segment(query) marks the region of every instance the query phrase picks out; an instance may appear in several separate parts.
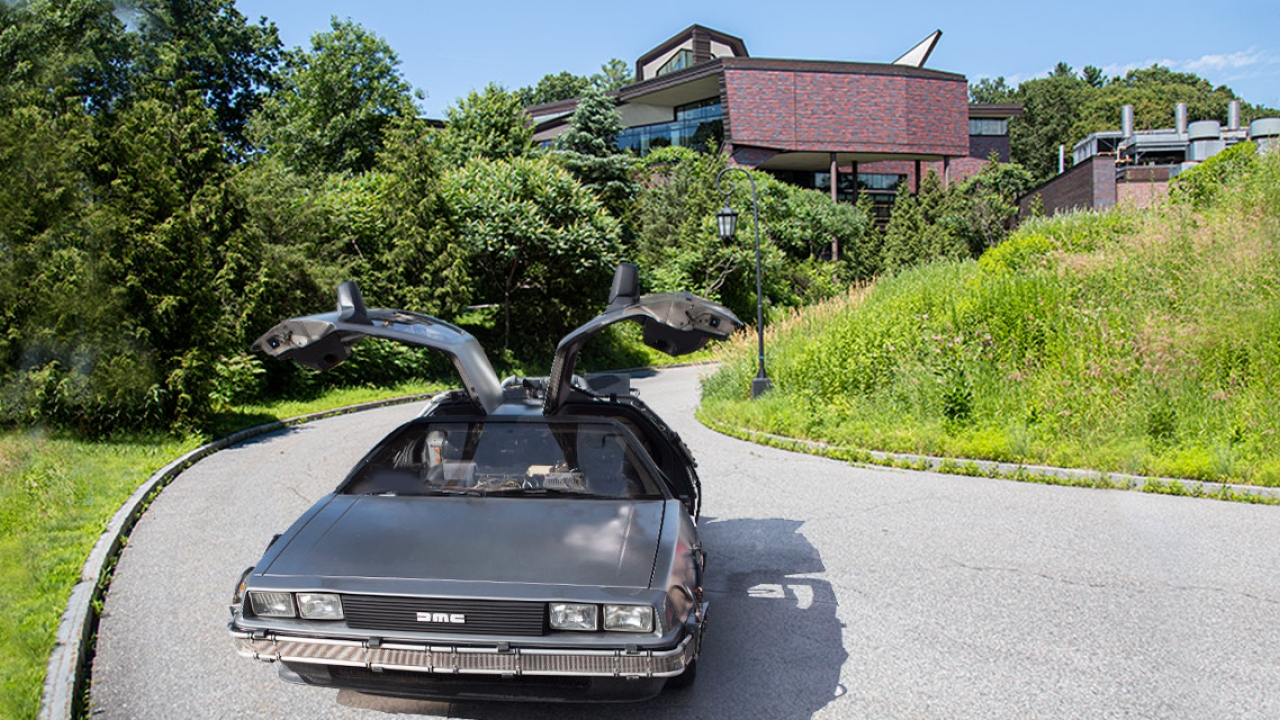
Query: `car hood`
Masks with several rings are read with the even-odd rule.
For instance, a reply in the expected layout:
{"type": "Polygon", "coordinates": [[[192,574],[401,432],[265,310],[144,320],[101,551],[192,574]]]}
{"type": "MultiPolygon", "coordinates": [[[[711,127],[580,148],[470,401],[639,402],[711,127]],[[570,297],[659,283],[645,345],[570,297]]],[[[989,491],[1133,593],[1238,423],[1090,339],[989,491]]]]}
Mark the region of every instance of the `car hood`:
{"type": "Polygon", "coordinates": [[[327,579],[360,578],[528,583],[579,586],[649,587],[661,534],[664,505],[661,500],[644,501],[495,497],[333,496],[322,502],[319,510],[281,539],[274,557],[261,572],[268,576],[302,576],[327,579]]]}

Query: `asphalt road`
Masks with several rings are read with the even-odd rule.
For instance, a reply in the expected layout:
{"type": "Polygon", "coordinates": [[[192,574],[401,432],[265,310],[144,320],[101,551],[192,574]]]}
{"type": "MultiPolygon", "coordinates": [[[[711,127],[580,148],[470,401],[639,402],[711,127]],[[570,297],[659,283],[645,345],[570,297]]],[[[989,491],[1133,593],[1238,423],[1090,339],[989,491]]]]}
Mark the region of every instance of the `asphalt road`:
{"type": "Polygon", "coordinates": [[[269,539],[336,484],[367,447],[420,406],[401,406],[334,418],[269,435],[215,454],[187,470],[155,501],[133,532],[107,597],[92,678],[91,717],[116,719],[247,718],[380,718],[387,712],[475,719],[576,718],[1278,718],[1280,706],[1280,508],[892,470],[855,468],[839,462],[759,447],[714,434],[693,420],[699,369],[687,367],[636,380],[642,396],[680,432],[699,459],[705,492],[701,528],[709,554],[710,626],[697,685],[638,705],[585,706],[412,703],[284,684],[266,664],[237,657],[225,630],[228,600],[240,571],[257,560],[269,539]]]}

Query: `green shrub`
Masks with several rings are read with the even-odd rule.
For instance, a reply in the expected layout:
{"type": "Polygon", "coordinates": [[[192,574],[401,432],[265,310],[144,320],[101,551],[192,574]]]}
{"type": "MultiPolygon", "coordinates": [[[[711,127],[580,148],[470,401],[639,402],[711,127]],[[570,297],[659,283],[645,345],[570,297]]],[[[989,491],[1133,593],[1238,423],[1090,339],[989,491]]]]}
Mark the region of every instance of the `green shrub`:
{"type": "Polygon", "coordinates": [[[1044,266],[1047,261],[1047,255],[1055,247],[1052,241],[1045,235],[1033,232],[1024,232],[990,249],[979,258],[979,266],[987,273],[1018,273],[1030,269],[1044,266]]]}
{"type": "Polygon", "coordinates": [[[1170,182],[1170,198],[1176,202],[1187,203],[1197,207],[1202,207],[1212,202],[1226,185],[1236,183],[1253,169],[1257,161],[1257,147],[1254,143],[1245,141],[1232,146],[1174,177],[1170,182]]]}

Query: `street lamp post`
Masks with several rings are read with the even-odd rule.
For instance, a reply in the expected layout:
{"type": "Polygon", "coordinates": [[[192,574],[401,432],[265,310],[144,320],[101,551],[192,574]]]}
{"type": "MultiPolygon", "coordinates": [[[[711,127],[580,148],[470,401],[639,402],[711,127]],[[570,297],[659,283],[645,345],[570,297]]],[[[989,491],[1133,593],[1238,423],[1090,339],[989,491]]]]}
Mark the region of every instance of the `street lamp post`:
{"type": "Polygon", "coordinates": [[[763,309],[759,216],[756,187],[752,176],[746,169],[738,167],[726,167],[716,176],[716,188],[725,198],[725,206],[716,216],[719,234],[722,240],[729,240],[735,233],[738,213],[729,206],[728,199],[735,189],[732,180],[727,180],[722,188],[722,179],[727,172],[734,171],[743,173],[749,181],[751,189],[755,242],[757,307],[758,363],[758,375],[752,380],[751,395],[753,399],[771,389],[771,381],[767,375],[764,360],[763,309]]]}

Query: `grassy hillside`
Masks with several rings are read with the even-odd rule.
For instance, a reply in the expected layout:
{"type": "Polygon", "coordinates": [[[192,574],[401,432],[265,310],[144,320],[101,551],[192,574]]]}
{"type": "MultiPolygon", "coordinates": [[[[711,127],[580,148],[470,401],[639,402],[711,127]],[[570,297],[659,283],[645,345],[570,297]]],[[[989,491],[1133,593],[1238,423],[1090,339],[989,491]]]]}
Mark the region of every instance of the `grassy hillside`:
{"type": "Polygon", "coordinates": [[[1280,486],[1280,156],[1274,154],[1242,162],[1240,153],[1202,167],[1182,182],[1181,199],[1147,211],[1120,210],[1035,220],[976,262],[938,263],[885,278],[844,298],[775,323],[767,343],[769,369],[777,390],[756,402],[745,400],[754,368],[749,337],[725,349],[726,368],[706,383],[703,413],[708,418],[748,428],[855,447],[1280,486]]]}

